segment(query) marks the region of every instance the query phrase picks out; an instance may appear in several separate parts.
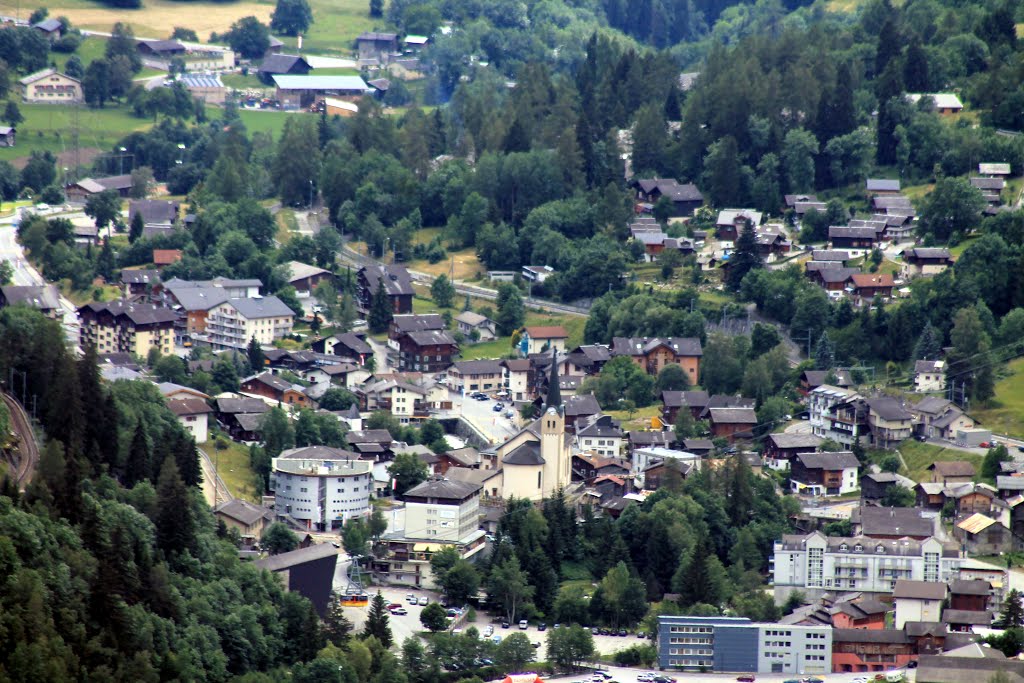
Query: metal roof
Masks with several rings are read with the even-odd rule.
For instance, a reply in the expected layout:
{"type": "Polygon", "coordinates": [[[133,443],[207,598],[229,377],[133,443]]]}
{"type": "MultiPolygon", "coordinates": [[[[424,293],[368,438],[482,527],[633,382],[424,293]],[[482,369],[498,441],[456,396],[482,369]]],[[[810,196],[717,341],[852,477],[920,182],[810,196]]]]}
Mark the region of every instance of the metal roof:
{"type": "Polygon", "coordinates": [[[323,75],[291,75],[277,74],[272,77],[278,88],[285,90],[323,90],[356,91],[364,92],[372,90],[360,76],[323,75]]]}

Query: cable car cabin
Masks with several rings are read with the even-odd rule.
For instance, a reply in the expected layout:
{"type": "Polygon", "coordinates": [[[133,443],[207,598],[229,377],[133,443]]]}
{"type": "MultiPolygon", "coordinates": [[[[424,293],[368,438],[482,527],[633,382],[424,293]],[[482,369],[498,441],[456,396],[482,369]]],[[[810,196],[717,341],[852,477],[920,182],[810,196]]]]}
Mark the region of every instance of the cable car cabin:
{"type": "Polygon", "coordinates": [[[369,600],[368,596],[365,594],[350,594],[342,595],[340,599],[342,606],[353,607],[364,607],[368,606],[369,600]]]}

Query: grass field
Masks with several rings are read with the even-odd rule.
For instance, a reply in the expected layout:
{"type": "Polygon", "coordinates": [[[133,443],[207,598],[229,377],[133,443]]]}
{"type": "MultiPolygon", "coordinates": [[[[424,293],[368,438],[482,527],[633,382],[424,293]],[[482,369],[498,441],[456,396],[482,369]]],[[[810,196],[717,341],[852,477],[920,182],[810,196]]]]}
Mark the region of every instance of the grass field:
{"type": "MultiPolygon", "coordinates": [[[[145,0],[141,9],[112,8],[87,0],[57,0],[53,2],[31,1],[26,4],[11,0],[0,0],[0,14],[25,18],[40,5],[48,7],[50,16],[66,16],[76,27],[108,33],[115,22],[127,22],[139,38],[168,38],[175,25],[195,30],[200,39],[206,42],[211,32],[224,33],[238,19],[252,15],[267,24],[276,3],[272,0],[263,0],[227,3],[203,1],[197,2],[175,2],[171,0],[145,0]]],[[[354,38],[364,31],[385,27],[384,20],[371,20],[367,0],[309,0],[315,21],[303,41],[304,52],[346,54],[352,53],[354,38]]],[[[297,38],[281,36],[289,51],[296,47],[297,38]]]]}
{"type": "MultiPolygon", "coordinates": [[[[55,105],[19,103],[20,110],[25,119],[18,127],[18,144],[12,148],[0,148],[0,159],[9,161],[21,157],[28,157],[30,150],[45,150],[58,154],[71,151],[73,146],[71,135],[74,118],[74,108],[55,105]]],[[[145,130],[152,126],[152,120],[134,118],[126,106],[108,106],[102,109],[78,108],[79,148],[110,149],[114,143],[134,131],[145,130]]]]}
{"type": "Polygon", "coordinates": [[[634,410],[632,418],[628,412],[619,410],[608,410],[604,412],[620,422],[623,430],[628,431],[642,430],[651,428],[651,419],[656,416],[660,417],[661,412],[660,405],[657,404],[634,410]]]}
{"type": "Polygon", "coordinates": [[[898,448],[907,466],[906,475],[916,481],[925,481],[928,475],[927,467],[935,462],[944,461],[964,461],[972,463],[976,470],[980,470],[982,456],[963,451],[910,440],[902,443],[898,448]]]}
{"type": "Polygon", "coordinates": [[[259,493],[254,483],[255,477],[250,465],[249,451],[246,446],[229,440],[229,448],[216,452],[213,446],[215,432],[211,432],[209,441],[202,445],[202,449],[207,453],[215,464],[219,474],[233,496],[253,502],[259,502],[259,493]]]}
{"type": "Polygon", "coordinates": [[[253,110],[239,109],[239,115],[250,134],[256,132],[268,132],[272,134],[276,140],[284,126],[286,118],[298,114],[272,110],[253,110]]]}
{"type": "Polygon", "coordinates": [[[971,410],[971,415],[980,422],[982,427],[989,429],[995,434],[1024,435],[1024,359],[1016,359],[1007,365],[1007,376],[997,382],[995,389],[996,393],[990,407],[979,407],[971,410]]]}
{"type": "Polygon", "coordinates": [[[253,89],[267,89],[266,85],[262,83],[254,73],[250,73],[246,75],[239,73],[225,74],[220,77],[225,86],[238,90],[253,89]]]}

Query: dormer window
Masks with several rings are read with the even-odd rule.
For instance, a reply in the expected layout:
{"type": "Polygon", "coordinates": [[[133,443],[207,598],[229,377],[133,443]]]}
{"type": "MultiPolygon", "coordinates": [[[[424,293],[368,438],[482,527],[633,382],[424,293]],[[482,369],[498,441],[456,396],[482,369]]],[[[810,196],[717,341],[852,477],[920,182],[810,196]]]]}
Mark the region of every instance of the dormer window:
{"type": "Polygon", "coordinates": [[[858,543],[858,544],[854,546],[854,551],[855,553],[859,553],[863,552],[863,547],[862,545],[858,543]]]}
{"type": "Polygon", "coordinates": [[[885,552],[885,548],[883,545],[879,544],[876,548],[876,552],[880,554],[884,554],[885,552]]]}
{"type": "Polygon", "coordinates": [[[841,552],[845,552],[849,550],[848,544],[844,543],[842,543],[839,548],[841,552]]]}

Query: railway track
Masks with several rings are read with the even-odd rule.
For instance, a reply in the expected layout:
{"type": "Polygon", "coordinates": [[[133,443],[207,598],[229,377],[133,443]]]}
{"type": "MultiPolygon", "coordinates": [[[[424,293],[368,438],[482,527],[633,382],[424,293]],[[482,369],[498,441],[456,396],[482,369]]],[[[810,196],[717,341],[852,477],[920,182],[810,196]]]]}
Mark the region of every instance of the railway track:
{"type": "Polygon", "coordinates": [[[18,443],[16,449],[19,457],[11,463],[15,466],[14,473],[14,479],[20,489],[24,489],[34,476],[39,460],[39,453],[34,431],[31,422],[20,403],[5,393],[1,395],[4,402],[7,406],[10,414],[11,429],[18,438],[18,443]]]}

